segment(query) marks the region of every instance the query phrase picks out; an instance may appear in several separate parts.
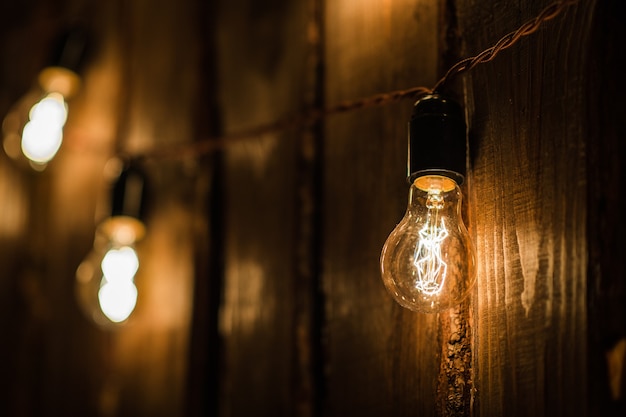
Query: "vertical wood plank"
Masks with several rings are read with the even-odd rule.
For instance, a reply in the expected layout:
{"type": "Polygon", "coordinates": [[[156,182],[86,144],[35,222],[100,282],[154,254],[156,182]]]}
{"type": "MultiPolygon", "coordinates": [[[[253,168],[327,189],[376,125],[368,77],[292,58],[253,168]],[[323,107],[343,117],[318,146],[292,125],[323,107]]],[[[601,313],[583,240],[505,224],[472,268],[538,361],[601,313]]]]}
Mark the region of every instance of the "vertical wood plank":
{"type": "MultiPolygon", "coordinates": [[[[301,283],[296,282],[297,236],[297,172],[298,136],[291,132],[265,135],[231,146],[224,152],[223,182],[224,186],[223,206],[225,235],[224,248],[224,289],[220,320],[220,333],[223,339],[219,416],[292,416],[299,412],[298,385],[294,381],[299,364],[296,350],[296,289],[301,283]]],[[[238,0],[230,2],[221,2],[218,9],[217,48],[219,95],[225,134],[235,132],[291,114],[301,109],[306,80],[307,2],[278,0],[267,2],[238,0]]]]}
{"type": "MultiPolygon", "coordinates": [[[[406,183],[406,128],[413,103],[406,101],[381,108],[367,109],[326,119],[324,149],[324,206],[323,283],[326,300],[327,392],[323,416],[359,415],[364,416],[434,416],[436,407],[435,401],[441,351],[437,316],[412,313],[399,307],[386,292],[381,280],[378,261],[383,243],[406,209],[408,190],[406,183]]],[[[433,85],[436,78],[438,55],[438,4],[427,1],[380,0],[356,1],[326,1],[326,99],[328,105],[377,93],[419,85],[433,85]]]]}
{"type": "MultiPolygon", "coordinates": [[[[476,330],[474,346],[478,402],[477,415],[555,416],[578,415],[588,406],[585,390],[586,370],[587,313],[586,292],[587,248],[586,239],[585,98],[587,94],[581,81],[585,75],[594,2],[582,2],[531,37],[524,39],[490,63],[477,68],[466,78],[465,93],[469,116],[472,159],[470,209],[478,259],[478,292],[474,306],[476,330]]],[[[468,55],[477,53],[540,12],[544,2],[470,2],[457,2],[459,24],[468,55]]]]}
{"type": "MultiPolygon", "coordinates": [[[[204,172],[199,169],[195,160],[146,160],[152,195],[148,202],[147,235],[139,249],[144,263],[136,281],[140,298],[131,323],[112,336],[111,344],[112,368],[106,391],[114,403],[113,412],[115,416],[145,415],[168,416],[184,414],[187,374],[194,277],[194,239],[198,236],[196,210],[201,208],[201,194],[196,194],[204,172]]],[[[119,3],[121,31],[119,41],[123,62],[121,78],[123,93],[119,116],[118,151],[132,153],[193,141],[197,137],[196,105],[200,86],[199,59],[201,50],[198,41],[201,21],[197,17],[199,8],[197,1],[142,1],[119,3]]]]}
{"type": "MultiPolygon", "coordinates": [[[[194,220],[196,235],[194,241],[195,275],[191,332],[189,344],[188,369],[185,417],[217,416],[219,395],[219,356],[221,351],[218,322],[222,288],[223,271],[223,253],[224,229],[221,199],[223,195],[221,178],[217,175],[222,171],[222,159],[220,153],[210,154],[196,160],[199,165],[196,175],[195,199],[196,205],[194,220]]],[[[218,85],[217,81],[216,46],[216,2],[195,1],[198,15],[193,20],[199,25],[198,36],[199,51],[198,66],[201,75],[195,101],[195,131],[197,140],[205,140],[210,137],[217,137],[221,134],[220,111],[217,101],[218,85]]]]}

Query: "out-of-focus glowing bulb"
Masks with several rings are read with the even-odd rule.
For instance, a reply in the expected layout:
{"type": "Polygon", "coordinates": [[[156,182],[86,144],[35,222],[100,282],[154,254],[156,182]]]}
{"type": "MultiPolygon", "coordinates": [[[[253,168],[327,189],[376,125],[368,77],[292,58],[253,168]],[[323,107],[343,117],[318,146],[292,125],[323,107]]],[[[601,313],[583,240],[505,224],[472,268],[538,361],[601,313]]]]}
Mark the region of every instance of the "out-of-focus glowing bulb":
{"type": "Polygon", "coordinates": [[[107,251],[101,263],[101,267],[103,274],[101,285],[98,294],[99,304],[102,311],[106,317],[115,323],[121,322],[127,319],[134,309],[137,301],[137,289],[134,283],[134,278],[139,266],[139,261],[134,249],[128,245],[119,249],[113,248],[107,251]]]}
{"type": "Polygon", "coordinates": [[[462,194],[458,184],[463,181],[465,170],[465,123],[459,105],[439,95],[430,95],[416,103],[410,124],[409,141],[408,178],[410,185],[409,203],[403,218],[389,236],[383,247],[380,262],[383,281],[388,291],[399,304],[414,311],[425,312],[438,312],[459,304],[469,293],[475,280],[475,260],[470,238],[461,216],[461,206],[462,194]]]}
{"type": "Polygon", "coordinates": [[[409,204],[404,217],[391,234],[384,245],[381,257],[381,270],[384,283],[390,293],[399,304],[414,311],[427,312],[437,312],[451,307],[459,303],[467,295],[473,284],[475,264],[471,242],[461,217],[461,193],[457,184],[451,178],[430,175],[416,179],[410,190],[409,204]]]}
{"type": "Polygon", "coordinates": [[[21,147],[23,152],[26,157],[35,163],[44,164],[48,162],[55,156],[61,145],[63,137],[63,129],[67,116],[67,106],[62,96],[57,93],[51,93],[33,106],[29,113],[30,119],[23,129],[21,147]]]}
{"type": "Polygon", "coordinates": [[[142,223],[135,218],[124,216],[116,216],[105,221],[98,227],[93,250],[79,266],[76,273],[77,283],[77,296],[83,308],[91,319],[104,326],[125,322],[134,310],[137,302],[138,292],[135,282],[135,277],[140,267],[139,257],[133,245],[144,236],[145,229],[142,223]]]}
{"type": "Polygon", "coordinates": [[[138,299],[138,290],[135,284],[135,277],[140,268],[140,259],[135,246],[145,235],[145,226],[140,219],[143,215],[145,191],[145,177],[142,171],[138,169],[124,168],[120,160],[114,160],[106,167],[116,172],[117,178],[113,184],[110,205],[110,216],[98,225],[92,250],[78,267],[76,273],[76,294],[80,305],[91,320],[104,327],[112,328],[127,321],[135,309],[138,299]]]}
{"type": "Polygon", "coordinates": [[[124,282],[112,283],[103,280],[103,283],[98,293],[100,307],[108,319],[115,323],[119,323],[125,321],[130,315],[136,306],[137,296],[137,289],[133,282],[124,282]]]}
{"type": "Polygon", "coordinates": [[[55,127],[60,128],[64,125],[67,118],[67,106],[62,95],[58,93],[50,93],[33,106],[29,112],[29,116],[31,120],[46,124],[51,127],[55,127]]]}
{"type": "Polygon", "coordinates": [[[101,268],[105,277],[108,282],[119,281],[125,281],[132,280],[139,267],[139,261],[135,250],[129,246],[125,246],[118,249],[112,248],[106,253],[101,263],[101,268]]]}
{"type": "Polygon", "coordinates": [[[81,68],[85,58],[88,34],[83,28],[75,27],[61,34],[52,50],[49,65],[41,70],[31,90],[20,99],[5,116],[2,126],[3,134],[3,147],[8,156],[20,163],[26,162],[37,171],[43,170],[48,162],[53,159],[61,146],[65,122],[67,118],[67,108],[66,101],[75,95],[80,88],[81,80],[77,71],[81,68]]]}

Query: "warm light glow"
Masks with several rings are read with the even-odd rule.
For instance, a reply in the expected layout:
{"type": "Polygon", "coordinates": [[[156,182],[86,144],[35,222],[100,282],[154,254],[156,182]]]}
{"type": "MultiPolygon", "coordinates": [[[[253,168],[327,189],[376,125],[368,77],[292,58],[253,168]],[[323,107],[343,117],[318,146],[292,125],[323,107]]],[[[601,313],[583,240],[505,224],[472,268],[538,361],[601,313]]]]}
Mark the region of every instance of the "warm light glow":
{"type": "Polygon", "coordinates": [[[118,282],[110,282],[103,278],[103,282],[98,294],[99,303],[103,313],[113,322],[118,323],[126,320],[135,308],[137,297],[137,289],[135,285],[132,281],[123,280],[118,282]]]}
{"type": "Polygon", "coordinates": [[[128,246],[120,248],[113,248],[108,251],[103,258],[101,263],[101,267],[103,275],[100,289],[98,293],[99,304],[103,313],[112,321],[117,323],[126,320],[135,308],[137,297],[137,289],[133,281],[135,275],[139,266],[139,261],[135,250],[128,246]]]}
{"type": "Polygon", "coordinates": [[[110,249],[105,255],[101,264],[102,271],[108,282],[131,281],[139,268],[139,261],[136,253],[133,248],[127,246],[119,249],[110,249]]]}
{"type": "Polygon", "coordinates": [[[51,127],[61,128],[65,123],[67,116],[67,107],[63,98],[63,96],[57,93],[51,93],[34,105],[31,109],[29,113],[30,120],[45,124],[51,127]]]}
{"type": "Polygon", "coordinates": [[[146,232],[144,224],[135,218],[128,216],[114,216],[104,221],[99,227],[102,233],[107,236],[110,241],[115,243],[118,246],[123,246],[132,245],[136,242],[142,239],[146,232]]]}
{"type": "Polygon", "coordinates": [[[27,158],[36,163],[43,164],[47,163],[55,156],[61,145],[63,137],[62,129],[67,118],[67,107],[63,98],[59,93],[51,93],[45,97],[32,107],[29,113],[30,121],[24,126],[21,145],[22,151],[27,158]]]}
{"type": "Polygon", "coordinates": [[[41,86],[45,91],[52,92],[57,92],[61,94],[66,98],[71,98],[79,90],[81,82],[80,78],[76,73],[69,69],[61,67],[47,67],[41,71],[38,78],[41,86]]]}

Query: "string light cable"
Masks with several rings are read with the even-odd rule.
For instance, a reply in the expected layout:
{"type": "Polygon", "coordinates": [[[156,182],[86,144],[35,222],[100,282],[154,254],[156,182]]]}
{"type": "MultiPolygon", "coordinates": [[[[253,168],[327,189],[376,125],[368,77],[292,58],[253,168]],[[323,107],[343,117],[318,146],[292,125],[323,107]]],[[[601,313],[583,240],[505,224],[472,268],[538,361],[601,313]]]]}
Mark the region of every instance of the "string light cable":
{"type": "Polygon", "coordinates": [[[325,108],[316,108],[272,122],[241,131],[188,143],[174,145],[161,148],[149,149],[132,157],[136,160],[143,159],[177,159],[202,156],[227,147],[241,141],[257,138],[265,134],[276,133],[308,126],[317,121],[330,116],[366,108],[381,106],[407,99],[416,99],[423,96],[439,92],[454,78],[472,70],[477,66],[491,61],[504,50],[516,44],[521,38],[532,34],[538,31],[542,24],[558,16],[571,6],[577,4],[580,0],[557,0],[545,7],[538,15],[521,25],[518,29],[507,34],[498,40],[495,44],[476,55],[461,60],[454,64],[433,87],[416,86],[407,89],[391,91],[353,100],[341,102],[333,106],[325,108]]]}

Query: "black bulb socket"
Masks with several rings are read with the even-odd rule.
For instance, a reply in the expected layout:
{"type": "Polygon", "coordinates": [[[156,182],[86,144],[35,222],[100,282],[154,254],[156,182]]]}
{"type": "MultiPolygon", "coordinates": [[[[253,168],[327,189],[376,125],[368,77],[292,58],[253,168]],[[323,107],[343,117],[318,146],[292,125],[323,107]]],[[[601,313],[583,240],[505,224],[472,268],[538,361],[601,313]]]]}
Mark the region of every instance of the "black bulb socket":
{"type": "Polygon", "coordinates": [[[422,98],[415,103],[411,119],[409,123],[409,140],[407,181],[411,185],[415,179],[427,175],[439,175],[453,179],[459,186],[463,183],[466,172],[466,125],[463,110],[457,102],[439,94],[432,94],[422,98]]]}
{"type": "Polygon", "coordinates": [[[51,54],[47,66],[64,68],[72,71],[77,74],[81,73],[85,64],[89,50],[89,45],[91,42],[91,35],[85,26],[77,24],[67,28],[61,32],[53,42],[51,54]]]}
{"type": "Polygon", "coordinates": [[[131,165],[125,165],[113,185],[111,192],[111,217],[122,216],[131,217],[144,222],[146,215],[146,205],[148,190],[146,176],[144,172],[139,167],[131,165]]]}

